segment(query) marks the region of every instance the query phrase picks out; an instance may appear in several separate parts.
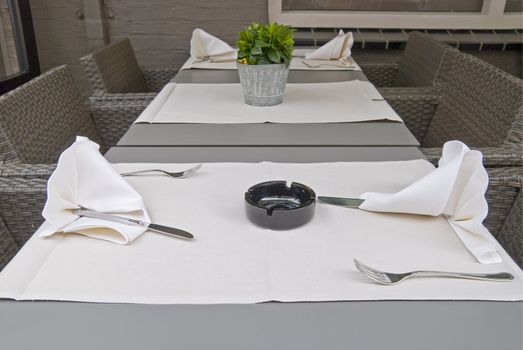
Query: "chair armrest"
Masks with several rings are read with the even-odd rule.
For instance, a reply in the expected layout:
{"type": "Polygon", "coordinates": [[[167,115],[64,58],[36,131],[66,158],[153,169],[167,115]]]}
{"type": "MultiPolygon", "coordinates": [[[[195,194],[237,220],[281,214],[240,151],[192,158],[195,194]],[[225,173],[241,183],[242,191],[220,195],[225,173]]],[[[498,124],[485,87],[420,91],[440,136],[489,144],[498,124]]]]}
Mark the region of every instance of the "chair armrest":
{"type": "Polygon", "coordinates": [[[48,179],[55,169],[57,164],[33,164],[11,163],[6,164],[0,164],[0,178],[14,178],[37,179],[48,179]]]}
{"type": "Polygon", "coordinates": [[[156,97],[157,93],[155,92],[148,93],[120,93],[106,94],[108,93],[93,95],[89,96],[89,102],[92,106],[92,104],[100,104],[116,102],[128,103],[129,102],[133,103],[134,102],[145,102],[149,103],[156,97]]]}
{"type": "MultiPolygon", "coordinates": [[[[489,177],[489,185],[486,194],[486,198],[489,208],[489,212],[484,224],[498,240],[503,236],[506,241],[513,239],[507,236],[511,233],[511,229],[507,228],[504,232],[505,223],[509,220],[515,219],[509,215],[515,206],[522,203],[517,203],[518,197],[521,201],[521,189],[523,182],[523,168],[519,167],[506,167],[504,168],[491,168],[487,169],[489,177]]],[[[519,219],[519,228],[517,237],[512,237],[521,240],[523,235],[522,223],[519,219]]],[[[512,214],[521,217],[521,212],[512,214]]],[[[506,250],[508,247],[504,245],[506,250]]],[[[510,222],[509,225],[514,223],[510,222]]],[[[521,252],[521,248],[518,250],[521,252]]]]}
{"type": "Polygon", "coordinates": [[[2,270],[17,252],[19,250],[19,246],[5,224],[2,218],[0,216],[0,271],[2,270]]]}
{"type": "Polygon", "coordinates": [[[523,231],[522,227],[523,197],[521,188],[504,223],[500,233],[496,237],[499,242],[519,266],[519,267],[523,269],[523,231]]]}
{"type": "Polygon", "coordinates": [[[439,95],[434,88],[429,87],[427,88],[380,88],[379,91],[391,106],[402,119],[407,127],[421,144],[434,115],[438,103],[439,95]]]}
{"type": "MultiPolygon", "coordinates": [[[[509,147],[506,146],[502,147],[488,147],[478,148],[472,147],[472,148],[480,151],[483,155],[483,165],[488,168],[511,167],[519,167],[523,165],[523,151],[518,147],[509,147]]],[[[439,160],[441,157],[442,148],[421,148],[421,150],[426,157],[432,164],[437,165],[439,160]]]]}
{"type": "Polygon", "coordinates": [[[389,87],[393,86],[394,80],[397,72],[398,66],[396,63],[367,63],[365,64],[359,64],[363,72],[371,83],[378,87],[389,87]]]}
{"type": "Polygon", "coordinates": [[[89,107],[96,125],[102,137],[105,146],[109,148],[115,145],[122,137],[132,124],[149,104],[152,98],[136,99],[117,99],[101,101],[96,97],[89,100],[89,107]]]}
{"type": "Polygon", "coordinates": [[[174,68],[142,68],[142,70],[148,90],[152,92],[158,92],[168,83],[173,79],[177,72],[174,68]]]}

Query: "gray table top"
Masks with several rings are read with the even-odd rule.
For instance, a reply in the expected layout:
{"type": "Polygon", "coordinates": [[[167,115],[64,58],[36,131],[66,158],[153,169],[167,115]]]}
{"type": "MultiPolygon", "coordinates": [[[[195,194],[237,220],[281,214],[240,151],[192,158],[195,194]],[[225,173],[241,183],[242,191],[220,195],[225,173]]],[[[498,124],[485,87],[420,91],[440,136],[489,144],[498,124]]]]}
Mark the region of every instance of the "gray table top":
{"type": "Polygon", "coordinates": [[[424,156],[417,147],[136,147],[130,146],[128,147],[113,147],[105,155],[106,159],[113,163],[153,162],[158,163],[195,163],[218,162],[259,162],[263,161],[297,163],[351,161],[386,161],[401,160],[424,159],[424,156]]]}
{"type": "Polygon", "coordinates": [[[419,146],[419,142],[402,123],[396,122],[371,122],[316,124],[275,124],[271,123],[257,124],[134,124],[118,143],[118,146],[359,146],[419,146]]]}
{"type": "Polygon", "coordinates": [[[431,301],[335,302],[309,303],[269,303],[249,305],[158,305],[102,304],[59,302],[20,302],[0,301],[0,344],[3,349],[41,349],[64,350],[120,349],[135,350],[151,349],[216,350],[310,350],[327,349],[331,350],[362,349],[434,350],[438,349],[513,350],[523,348],[521,335],[523,306],[522,302],[431,301]]]}

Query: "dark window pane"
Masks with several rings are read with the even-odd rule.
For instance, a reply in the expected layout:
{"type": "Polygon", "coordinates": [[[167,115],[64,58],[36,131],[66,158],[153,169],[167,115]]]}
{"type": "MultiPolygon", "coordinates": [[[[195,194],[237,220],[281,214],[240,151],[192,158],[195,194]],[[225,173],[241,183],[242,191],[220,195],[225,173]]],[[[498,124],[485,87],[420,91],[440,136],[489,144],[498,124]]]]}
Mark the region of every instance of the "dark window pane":
{"type": "Polygon", "coordinates": [[[20,67],[18,53],[15,40],[15,36],[12,19],[12,12],[7,0],[0,0],[0,80],[1,80],[8,76],[14,75],[20,72],[20,67]]]}
{"type": "Polygon", "coordinates": [[[337,11],[341,10],[352,11],[403,11],[426,12],[481,12],[483,0],[389,0],[283,0],[282,5],[282,10],[328,10],[337,11]]]}
{"type": "Polygon", "coordinates": [[[523,0],[507,0],[505,6],[505,12],[523,12],[523,0]]]}

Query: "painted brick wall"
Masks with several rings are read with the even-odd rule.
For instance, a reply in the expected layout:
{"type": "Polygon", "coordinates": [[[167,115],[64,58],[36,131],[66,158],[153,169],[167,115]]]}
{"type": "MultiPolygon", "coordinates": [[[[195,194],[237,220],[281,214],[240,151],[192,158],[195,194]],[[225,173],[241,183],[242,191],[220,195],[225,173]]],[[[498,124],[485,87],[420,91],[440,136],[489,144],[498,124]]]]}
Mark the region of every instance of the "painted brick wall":
{"type": "MultiPolygon", "coordinates": [[[[110,43],[126,37],[131,39],[139,63],[148,66],[171,66],[180,67],[189,55],[189,42],[192,31],[195,27],[200,27],[216,35],[233,44],[240,29],[252,21],[264,22],[268,20],[267,0],[229,0],[225,1],[201,0],[105,0],[106,13],[112,13],[115,17],[106,20],[110,43]]],[[[89,88],[77,59],[89,52],[83,19],[77,18],[77,12],[83,10],[83,0],[30,0],[40,61],[42,72],[60,64],[69,64],[83,94],[89,94],[89,88]]]]}
{"type": "Polygon", "coordinates": [[[135,49],[139,63],[156,66],[174,65],[179,68],[189,55],[189,42],[192,30],[198,26],[232,44],[236,41],[238,32],[246,25],[253,21],[264,22],[268,20],[267,0],[232,0],[220,1],[198,0],[105,0],[108,10],[114,14],[114,19],[108,19],[108,26],[109,36],[111,41],[126,37],[130,38],[135,49]]]}
{"type": "Polygon", "coordinates": [[[78,83],[80,89],[85,95],[90,91],[82,69],[78,61],[78,58],[88,53],[88,49],[84,21],[78,18],[76,14],[83,9],[83,0],[30,0],[31,8],[40,64],[42,72],[59,65],[65,64],[69,64],[78,83]]]}

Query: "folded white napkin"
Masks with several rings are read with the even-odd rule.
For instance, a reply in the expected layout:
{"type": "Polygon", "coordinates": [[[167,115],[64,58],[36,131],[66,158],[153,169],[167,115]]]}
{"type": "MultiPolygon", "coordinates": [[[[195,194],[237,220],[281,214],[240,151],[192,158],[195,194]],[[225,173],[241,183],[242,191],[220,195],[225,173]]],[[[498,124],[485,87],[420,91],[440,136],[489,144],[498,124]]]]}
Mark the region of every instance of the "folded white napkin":
{"type": "Polygon", "coordinates": [[[360,209],[372,211],[419,214],[432,216],[445,215],[458,236],[467,248],[476,258],[479,262],[484,264],[501,262],[501,257],[497,250],[492,237],[482,223],[488,212],[488,207],[484,196],[488,185],[488,175],[482,164],[482,154],[478,151],[471,150],[465,145],[458,141],[450,141],[444,145],[441,158],[437,169],[397,193],[380,193],[366,192],[360,197],[366,200],[360,205],[360,209]]]}
{"type": "Polygon", "coordinates": [[[351,49],[353,45],[354,41],[353,37],[352,32],[344,33],[343,30],[340,30],[337,36],[319,48],[305,56],[305,59],[322,59],[329,60],[333,59],[336,60],[347,57],[351,56],[351,49]]]}
{"type": "Polygon", "coordinates": [[[74,232],[95,238],[102,239],[122,244],[129,244],[146,230],[144,228],[84,217],[80,218],[71,211],[81,207],[89,209],[150,222],[144,203],[140,195],[120,176],[100,153],[98,145],[84,137],[77,137],[76,142],[61,154],[56,169],[48,180],[47,199],[43,212],[43,216],[46,220],[45,228],[41,232],[40,236],[48,236],[58,232],[74,232]]]}
{"type": "Polygon", "coordinates": [[[210,59],[218,61],[223,60],[233,60],[237,58],[237,54],[232,47],[220,39],[208,33],[201,29],[198,28],[193,31],[190,43],[190,53],[193,58],[198,59],[210,59]]]}

